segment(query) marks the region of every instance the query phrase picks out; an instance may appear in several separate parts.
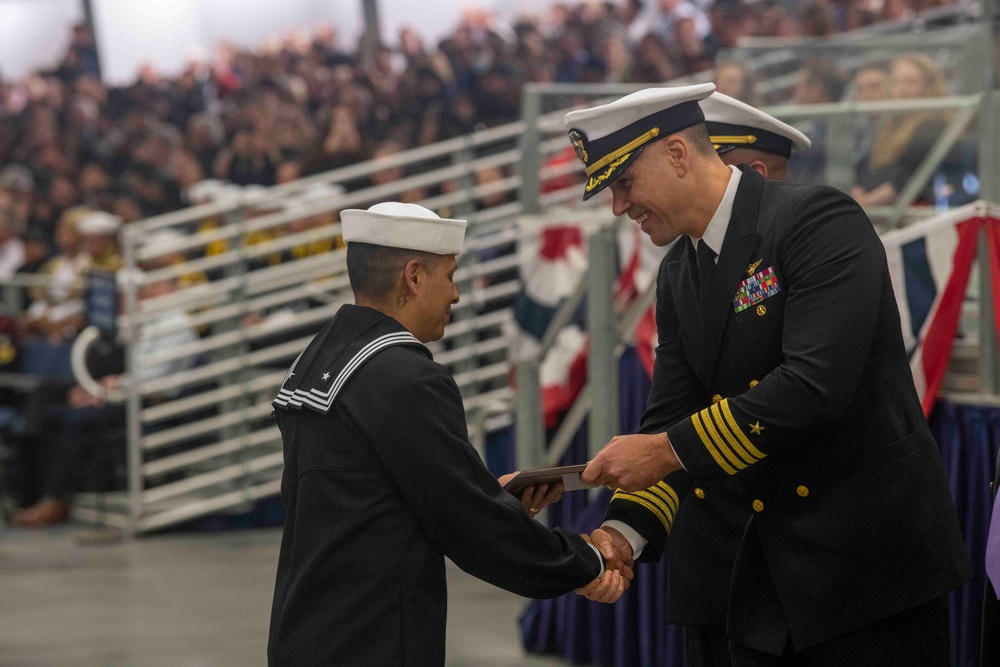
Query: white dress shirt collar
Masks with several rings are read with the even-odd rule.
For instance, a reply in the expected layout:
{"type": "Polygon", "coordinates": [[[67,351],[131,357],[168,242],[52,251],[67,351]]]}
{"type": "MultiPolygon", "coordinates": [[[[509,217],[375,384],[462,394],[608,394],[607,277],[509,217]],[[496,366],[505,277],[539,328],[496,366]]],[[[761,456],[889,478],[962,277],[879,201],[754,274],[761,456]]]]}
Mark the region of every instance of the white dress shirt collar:
{"type": "Polygon", "coordinates": [[[717,263],[730,222],[736,194],[742,175],[741,171],[734,166],[728,165],[732,173],[723,197],[701,238],[689,237],[696,250],[699,242],[705,242],[716,254],[715,262],[717,263]]]}

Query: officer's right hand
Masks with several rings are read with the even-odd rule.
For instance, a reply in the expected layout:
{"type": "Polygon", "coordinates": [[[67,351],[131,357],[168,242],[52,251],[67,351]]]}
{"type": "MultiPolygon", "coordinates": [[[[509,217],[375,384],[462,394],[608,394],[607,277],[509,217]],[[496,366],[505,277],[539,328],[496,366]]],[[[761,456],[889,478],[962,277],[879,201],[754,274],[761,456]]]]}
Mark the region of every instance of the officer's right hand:
{"type": "Polygon", "coordinates": [[[590,536],[591,541],[605,556],[609,564],[613,565],[613,569],[625,570],[631,573],[634,563],[632,546],[621,532],[611,527],[603,527],[593,531],[590,536]]]}

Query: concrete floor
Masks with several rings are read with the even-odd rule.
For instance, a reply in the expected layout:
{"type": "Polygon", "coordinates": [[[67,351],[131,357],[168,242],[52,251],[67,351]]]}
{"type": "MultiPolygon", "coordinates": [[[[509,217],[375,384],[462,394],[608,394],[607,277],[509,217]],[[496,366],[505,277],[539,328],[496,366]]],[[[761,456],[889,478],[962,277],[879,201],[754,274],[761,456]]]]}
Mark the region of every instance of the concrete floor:
{"type": "MultiPolygon", "coordinates": [[[[83,526],[72,525],[40,531],[25,531],[0,526],[0,667],[242,667],[264,665],[268,620],[280,535],[278,530],[156,536],[107,544],[84,544],[99,534],[83,526]]],[[[449,610],[447,660],[448,667],[553,667],[567,663],[523,655],[516,622],[524,603],[522,599],[470,577],[449,563],[449,610]]]]}

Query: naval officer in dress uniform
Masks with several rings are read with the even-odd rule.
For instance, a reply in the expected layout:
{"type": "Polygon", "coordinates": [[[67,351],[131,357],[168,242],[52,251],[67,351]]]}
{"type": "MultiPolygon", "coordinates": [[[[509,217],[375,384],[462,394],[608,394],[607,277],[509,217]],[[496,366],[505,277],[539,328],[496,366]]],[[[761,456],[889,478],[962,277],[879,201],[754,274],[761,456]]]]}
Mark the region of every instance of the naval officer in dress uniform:
{"type": "MultiPolygon", "coordinates": [[[[724,667],[731,664],[725,625],[731,572],[746,523],[753,513],[733,479],[714,486],[710,493],[699,487],[689,493],[671,527],[657,519],[669,511],[669,505],[657,497],[657,488],[647,489],[645,495],[621,493],[612,498],[607,511],[609,518],[593,536],[597,543],[608,540],[630,557],[641,555],[645,561],[658,560],[667,548],[670,554],[668,616],[670,622],[685,626],[687,662],[692,667],[724,667]]],[[[792,150],[804,151],[811,145],[809,138],[797,129],[749,105],[716,91],[699,102],[713,146],[724,164],[731,165],[745,164],[767,179],[784,180],[792,150]]],[[[647,421],[655,420],[655,415],[646,413],[647,421]]]]}
{"type": "Polygon", "coordinates": [[[458,294],[453,278],[467,222],[444,219],[415,204],[383,203],[366,210],[342,211],[348,270],[357,305],[345,305],[290,366],[273,406],[285,450],[281,491],[286,510],[271,617],[267,662],[271,665],[431,666],[444,664],[446,607],[445,555],[472,575],[520,595],[549,598],[575,590],[610,602],[620,597],[631,571],[606,571],[602,556],[584,537],[541,525],[491,475],[468,440],[462,399],[450,372],[434,361],[425,343],[441,338],[458,294]]]}
{"type": "Polygon", "coordinates": [[[569,113],[564,121],[588,175],[584,199],[610,188],[615,215],[629,215],[658,246],[678,240],[661,263],[657,286],[658,345],[652,386],[641,434],[615,437],[589,464],[584,480],[617,487],[616,498],[647,505],[646,526],[634,526],[640,534],[668,533],[688,505],[727,482],[751,515],[739,542],[728,591],[727,631],[733,665],[948,665],[948,627],[944,593],[968,580],[970,569],[936,446],[920,409],[903,346],[900,323],[881,242],[860,206],[837,189],[769,182],[750,168],[724,165],[715,150],[698,103],[713,92],[713,84],[643,90],[607,105],[569,113]]]}

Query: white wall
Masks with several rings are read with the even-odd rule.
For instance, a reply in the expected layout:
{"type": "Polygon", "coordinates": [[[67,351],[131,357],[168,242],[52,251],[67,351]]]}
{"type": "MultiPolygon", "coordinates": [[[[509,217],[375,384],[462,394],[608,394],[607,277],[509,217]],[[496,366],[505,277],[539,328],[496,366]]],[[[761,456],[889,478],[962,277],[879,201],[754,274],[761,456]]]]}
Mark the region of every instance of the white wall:
{"type": "Polygon", "coordinates": [[[143,62],[152,60],[164,74],[174,74],[182,68],[192,47],[198,46],[209,51],[221,41],[230,41],[245,47],[259,46],[267,37],[280,36],[292,30],[309,30],[322,21],[334,22],[346,44],[353,45],[363,23],[360,0],[92,0],[95,24],[102,63],[102,74],[107,81],[120,84],[131,81],[143,62]]]}
{"type": "MultiPolygon", "coordinates": [[[[211,50],[219,41],[228,40],[247,47],[257,46],[268,37],[283,35],[291,30],[312,30],[319,22],[330,21],[337,27],[344,49],[353,50],[364,26],[361,0],[91,0],[104,78],[113,83],[131,82],[144,61],[154,62],[161,71],[170,75],[180,70],[193,46],[211,50]]],[[[53,66],[59,60],[69,40],[71,25],[82,20],[81,0],[0,0],[0,76],[16,80],[34,69],[53,66]]],[[[403,26],[415,27],[432,45],[456,26],[464,8],[471,5],[494,10],[500,14],[512,14],[520,10],[542,11],[558,0],[379,0],[380,19],[384,41],[393,44],[403,26]]]]}
{"type": "Polygon", "coordinates": [[[116,83],[123,83],[133,80],[140,66],[147,61],[155,64],[160,71],[173,73],[181,69],[185,61],[185,55],[192,45],[201,44],[205,41],[200,0],[99,0],[92,3],[92,8],[103,79],[116,83]]]}
{"type": "Polygon", "coordinates": [[[82,8],[79,0],[1,0],[0,5],[0,74],[4,79],[15,80],[20,79],[33,70],[51,67],[59,62],[69,42],[71,25],[82,20],[82,8]]]}

